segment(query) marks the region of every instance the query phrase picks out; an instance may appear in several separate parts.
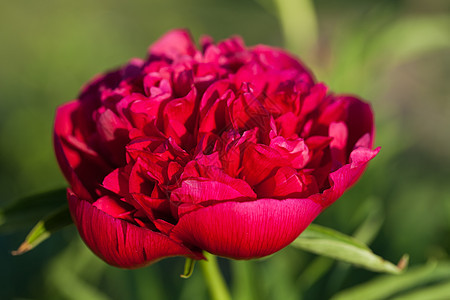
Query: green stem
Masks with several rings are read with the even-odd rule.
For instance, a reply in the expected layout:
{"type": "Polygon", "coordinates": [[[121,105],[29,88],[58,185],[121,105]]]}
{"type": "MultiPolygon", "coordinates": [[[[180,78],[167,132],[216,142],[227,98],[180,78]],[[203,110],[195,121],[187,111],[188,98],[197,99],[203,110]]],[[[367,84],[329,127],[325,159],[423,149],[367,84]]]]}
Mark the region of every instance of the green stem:
{"type": "Polygon", "coordinates": [[[208,261],[200,261],[200,265],[207,285],[212,299],[215,300],[231,300],[231,297],[217,262],[217,258],[214,255],[204,252],[204,254],[208,261]]]}
{"type": "Polygon", "coordinates": [[[312,0],[273,0],[275,5],[277,8],[279,20],[284,37],[286,46],[289,50],[304,57],[309,58],[313,56],[317,46],[318,38],[318,23],[314,5],[312,0]]]}

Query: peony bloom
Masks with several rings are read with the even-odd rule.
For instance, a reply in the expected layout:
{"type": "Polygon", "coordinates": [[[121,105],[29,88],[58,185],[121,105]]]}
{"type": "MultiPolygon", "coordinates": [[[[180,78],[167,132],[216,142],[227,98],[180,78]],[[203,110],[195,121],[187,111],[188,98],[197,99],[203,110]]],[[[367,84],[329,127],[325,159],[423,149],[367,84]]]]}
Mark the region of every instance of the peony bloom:
{"type": "Polygon", "coordinates": [[[197,49],[186,30],[173,30],[149,47],[147,60],[134,59],[120,69],[98,76],[85,86],[77,99],[58,108],[55,123],[55,150],[59,164],[70,185],[68,200],[71,214],[83,240],[97,255],[110,264],[127,268],[143,266],[165,257],[179,255],[202,260],[202,250],[218,255],[238,259],[248,259],[269,255],[288,245],[327,207],[342,195],[361,175],[366,165],[379,151],[373,149],[373,118],[370,106],[355,97],[330,94],[323,83],[316,83],[308,69],[296,59],[282,50],[263,45],[247,48],[238,36],[216,44],[208,37],[201,39],[201,50],[197,49]]]}

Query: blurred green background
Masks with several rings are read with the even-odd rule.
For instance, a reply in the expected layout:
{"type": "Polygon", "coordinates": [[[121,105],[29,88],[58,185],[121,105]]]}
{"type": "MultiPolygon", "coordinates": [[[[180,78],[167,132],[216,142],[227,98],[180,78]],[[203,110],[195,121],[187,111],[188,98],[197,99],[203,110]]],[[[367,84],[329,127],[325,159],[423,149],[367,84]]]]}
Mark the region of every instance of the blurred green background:
{"type": "MultiPolygon", "coordinates": [[[[376,115],[377,134],[376,145],[383,147],[359,183],[318,218],[316,222],[356,236],[371,246],[375,253],[395,263],[405,252],[411,255],[409,272],[397,277],[377,274],[302,252],[289,247],[267,259],[255,261],[220,261],[235,299],[328,299],[334,294],[346,299],[368,299],[368,295],[382,300],[403,296],[407,299],[450,299],[450,2],[446,0],[334,1],[328,0],[256,0],[114,1],[17,0],[0,2],[0,204],[28,195],[64,186],[65,182],[54,159],[51,137],[54,113],[57,106],[76,97],[81,86],[94,75],[122,64],[132,57],[144,57],[148,46],[166,31],[181,27],[190,29],[195,40],[205,33],[218,40],[237,34],[243,36],[248,46],[260,43],[284,47],[301,57],[314,72],[319,81],[325,81],[334,92],[356,94],[371,102],[376,115]]],[[[59,232],[30,253],[14,257],[9,253],[18,247],[36,220],[30,219],[31,223],[20,227],[0,226],[0,299],[208,299],[199,269],[190,279],[180,279],[184,262],[182,258],[166,259],[147,268],[130,271],[110,267],[88,251],[72,226],[59,232]]]]}

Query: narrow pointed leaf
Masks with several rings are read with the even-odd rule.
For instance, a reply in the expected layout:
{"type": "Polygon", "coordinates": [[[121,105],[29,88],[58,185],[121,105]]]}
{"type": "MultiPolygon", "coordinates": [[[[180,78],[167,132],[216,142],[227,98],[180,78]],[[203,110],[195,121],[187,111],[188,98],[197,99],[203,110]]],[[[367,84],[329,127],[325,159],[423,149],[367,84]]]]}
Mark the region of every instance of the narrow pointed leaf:
{"type": "Polygon", "coordinates": [[[22,198],[8,203],[0,208],[0,233],[10,232],[16,230],[27,228],[35,224],[44,216],[66,203],[66,188],[59,189],[22,198]]]}
{"type": "Polygon", "coordinates": [[[396,274],[400,273],[402,269],[376,255],[363,243],[351,237],[331,229],[319,225],[311,224],[291,245],[297,248],[320,255],[332,258],[352,264],[372,271],[396,274]]]}
{"type": "Polygon", "coordinates": [[[435,299],[445,299],[449,297],[450,293],[450,280],[448,280],[448,281],[419,289],[402,295],[405,299],[412,300],[435,299]]]}
{"type": "Polygon", "coordinates": [[[390,299],[395,296],[403,299],[415,299],[419,296],[424,296],[417,299],[446,299],[446,297],[434,297],[434,295],[439,295],[449,290],[448,283],[450,279],[450,262],[446,261],[437,263],[438,262],[429,263],[424,266],[416,267],[398,276],[388,275],[380,276],[372,280],[340,292],[331,298],[332,300],[373,299],[390,299]]]}
{"type": "Polygon", "coordinates": [[[12,252],[13,255],[20,255],[29,251],[51,236],[51,234],[59,230],[68,225],[72,224],[72,220],[70,214],[67,204],[52,213],[37,223],[30,232],[27,236],[24,241],[17,250],[12,252]]]}

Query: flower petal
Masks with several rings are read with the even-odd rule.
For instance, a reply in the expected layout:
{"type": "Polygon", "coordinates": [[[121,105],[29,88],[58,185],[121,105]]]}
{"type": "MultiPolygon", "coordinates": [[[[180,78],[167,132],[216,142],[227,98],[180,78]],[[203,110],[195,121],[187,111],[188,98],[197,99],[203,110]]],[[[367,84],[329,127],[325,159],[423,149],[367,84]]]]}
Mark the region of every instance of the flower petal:
{"type": "Polygon", "coordinates": [[[347,109],[347,117],[345,121],[348,129],[348,140],[347,145],[350,147],[347,149],[350,153],[353,149],[353,147],[357,142],[362,137],[366,134],[370,134],[370,143],[366,146],[370,149],[373,145],[374,129],[374,120],[372,110],[370,104],[366,103],[355,97],[351,96],[340,96],[339,99],[343,99],[349,103],[347,109]]]}
{"type": "Polygon", "coordinates": [[[193,251],[178,243],[161,233],[144,228],[136,226],[123,220],[117,219],[96,208],[90,203],[77,197],[71,190],[68,190],[68,195],[69,207],[74,221],[81,236],[90,249],[98,256],[111,265],[124,268],[137,268],[151,263],[166,257],[181,255],[187,256],[194,259],[199,259],[203,258],[202,254],[197,251],[193,251]]]}
{"type": "Polygon", "coordinates": [[[367,148],[360,147],[352,151],[350,158],[350,162],[329,175],[331,187],[323,192],[322,194],[317,194],[310,197],[310,198],[326,207],[330,205],[335,201],[350,187],[356,182],[363,172],[369,161],[377,155],[380,150],[379,146],[374,151],[367,148]]]}
{"type": "Polygon", "coordinates": [[[113,170],[113,169],[101,156],[82,140],[75,136],[78,124],[83,123],[83,119],[79,117],[81,103],[77,101],[72,101],[58,108],[55,119],[54,145],[57,158],[63,172],[70,183],[73,176],[76,175],[86,188],[90,191],[99,187],[95,183],[101,181],[104,176],[113,170]]]}
{"type": "Polygon", "coordinates": [[[186,55],[194,55],[196,51],[196,48],[192,40],[188,31],[184,30],[172,30],[166,34],[162,37],[149,48],[149,54],[152,56],[164,56],[171,59],[175,59],[181,56],[186,55]]]}
{"type": "Polygon", "coordinates": [[[66,157],[62,146],[60,137],[54,133],[54,144],[55,152],[57,159],[59,165],[64,175],[67,180],[71,185],[72,189],[79,195],[81,195],[84,199],[92,201],[92,196],[84,186],[71,166],[66,157]]]}
{"type": "Polygon", "coordinates": [[[290,163],[276,151],[276,150],[265,145],[249,143],[243,155],[243,161],[242,165],[241,176],[252,186],[256,185],[265,179],[270,175],[273,174],[274,170],[280,167],[289,166],[290,163]]]}
{"type": "Polygon", "coordinates": [[[309,199],[287,199],[283,200],[267,199],[260,199],[255,201],[245,202],[227,202],[199,209],[186,214],[181,218],[171,233],[189,244],[196,246],[216,255],[238,259],[247,259],[266,256],[278,251],[292,242],[314,219],[323,210],[319,204],[309,199]]]}

